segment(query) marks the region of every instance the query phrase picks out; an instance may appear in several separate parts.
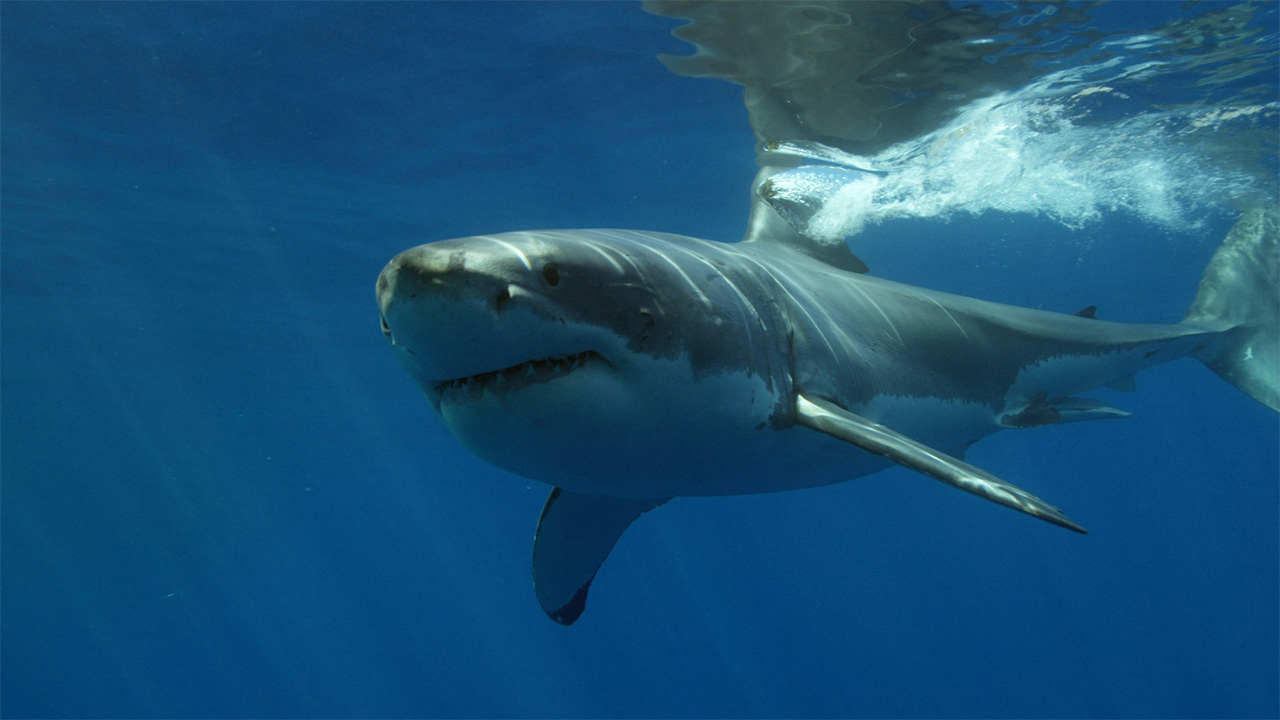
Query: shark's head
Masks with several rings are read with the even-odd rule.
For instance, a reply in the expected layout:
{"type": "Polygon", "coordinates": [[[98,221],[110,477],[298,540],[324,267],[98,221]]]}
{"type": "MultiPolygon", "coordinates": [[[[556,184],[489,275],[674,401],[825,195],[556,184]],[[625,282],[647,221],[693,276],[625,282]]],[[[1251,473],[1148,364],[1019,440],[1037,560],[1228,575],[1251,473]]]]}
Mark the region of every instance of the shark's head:
{"type": "Polygon", "coordinates": [[[432,243],[407,250],[391,260],[376,282],[383,329],[403,365],[418,382],[451,431],[473,452],[494,464],[533,479],[583,489],[601,481],[626,483],[625,493],[649,497],[661,489],[652,477],[700,471],[685,449],[706,446],[707,437],[723,436],[727,452],[751,431],[770,427],[789,381],[770,318],[759,314],[751,298],[761,294],[758,279],[726,276],[712,244],[676,236],[626,231],[544,231],[482,236],[432,243]]]}

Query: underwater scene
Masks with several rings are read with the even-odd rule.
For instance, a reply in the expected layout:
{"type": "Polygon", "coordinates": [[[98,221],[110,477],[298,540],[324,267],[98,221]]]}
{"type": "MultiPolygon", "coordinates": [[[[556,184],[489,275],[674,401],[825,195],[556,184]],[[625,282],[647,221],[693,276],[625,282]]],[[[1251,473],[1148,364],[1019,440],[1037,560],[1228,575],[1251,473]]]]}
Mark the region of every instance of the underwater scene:
{"type": "Polygon", "coordinates": [[[1276,717],[1280,711],[1280,11],[1277,3],[747,2],[457,2],[394,3],[0,3],[0,717],[1133,717],[1276,717]]]}

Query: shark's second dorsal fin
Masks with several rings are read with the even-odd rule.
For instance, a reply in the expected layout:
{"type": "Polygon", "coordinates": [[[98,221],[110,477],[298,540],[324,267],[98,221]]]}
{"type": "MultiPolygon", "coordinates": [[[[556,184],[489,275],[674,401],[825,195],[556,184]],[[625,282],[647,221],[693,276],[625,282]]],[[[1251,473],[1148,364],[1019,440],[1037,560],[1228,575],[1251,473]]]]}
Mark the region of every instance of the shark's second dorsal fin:
{"type": "Polygon", "coordinates": [[[787,168],[770,166],[762,168],[757,174],[753,183],[751,208],[747,231],[742,242],[754,242],[784,245],[839,269],[856,273],[868,273],[869,267],[853,253],[845,242],[830,244],[817,242],[800,234],[775,211],[759,194],[759,188],[770,176],[787,168]]]}

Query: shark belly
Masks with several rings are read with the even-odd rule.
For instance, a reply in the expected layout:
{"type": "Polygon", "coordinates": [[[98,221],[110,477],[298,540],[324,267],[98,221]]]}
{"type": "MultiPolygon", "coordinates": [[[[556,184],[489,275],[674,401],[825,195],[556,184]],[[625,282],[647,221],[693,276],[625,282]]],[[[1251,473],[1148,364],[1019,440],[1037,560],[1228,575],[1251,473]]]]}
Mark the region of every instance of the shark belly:
{"type": "MultiPolygon", "coordinates": [[[[584,368],[562,379],[505,396],[484,393],[460,403],[441,402],[440,413],[448,428],[476,455],[515,474],[582,494],[624,498],[737,495],[786,491],[838,483],[878,472],[894,465],[889,460],[801,425],[775,427],[770,416],[776,399],[764,380],[742,373],[695,378],[684,362],[649,360],[662,370],[649,369],[646,376],[666,378],[636,393],[602,368],[584,368]],[[582,406],[587,399],[594,412],[584,414],[582,406]]],[[[988,406],[941,398],[881,395],[858,407],[860,412],[949,453],[961,456],[970,444],[1000,428],[988,406]]]]}
{"type": "Polygon", "coordinates": [[[734,495],[781,491],[830,484],[882,470],[891,462],[801,426],[775,427],[772,415],[778,399],[765,379],[742,372],[697,376],[684,360],[632,359],[628,363],[646,363],[642,376],[655,380],[640,388],[620,380],[611,368],[587,365],[558,379],[507,393],[480,392],[441,400],[438,411],[449,430],[475,455],[514,474],[583,494],[623,498],[734,495]]]}

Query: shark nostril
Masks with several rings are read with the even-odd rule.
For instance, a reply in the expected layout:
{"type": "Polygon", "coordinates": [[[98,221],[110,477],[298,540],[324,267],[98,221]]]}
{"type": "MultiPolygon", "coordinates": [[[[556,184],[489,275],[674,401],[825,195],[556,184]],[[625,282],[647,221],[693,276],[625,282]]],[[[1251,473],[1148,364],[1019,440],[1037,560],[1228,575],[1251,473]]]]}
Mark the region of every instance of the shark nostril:
{"type": "Polygon", "coordinates": [[[391,331],[387,322],[384,316],[380,316],[381,329],[385,337],[391,337],[391,331]]]}

